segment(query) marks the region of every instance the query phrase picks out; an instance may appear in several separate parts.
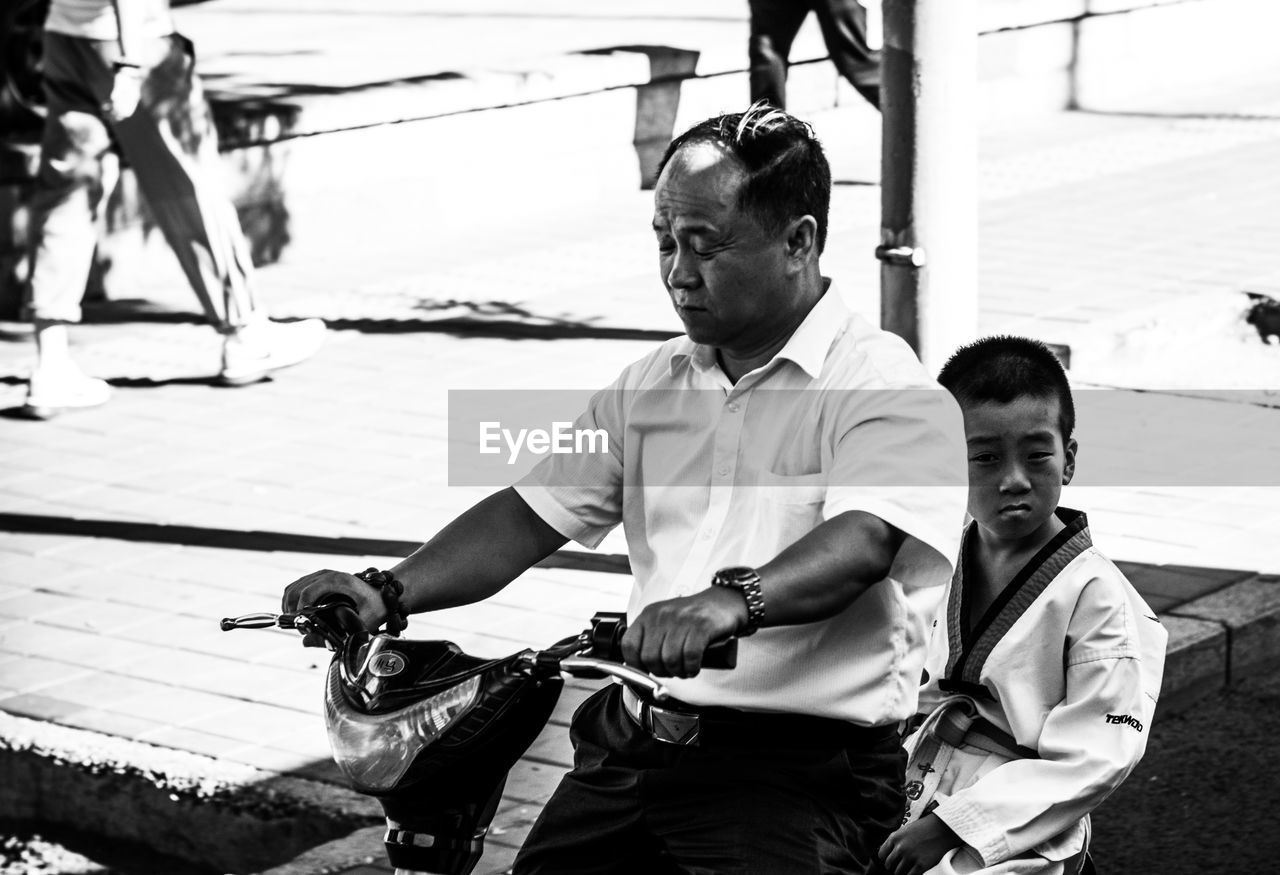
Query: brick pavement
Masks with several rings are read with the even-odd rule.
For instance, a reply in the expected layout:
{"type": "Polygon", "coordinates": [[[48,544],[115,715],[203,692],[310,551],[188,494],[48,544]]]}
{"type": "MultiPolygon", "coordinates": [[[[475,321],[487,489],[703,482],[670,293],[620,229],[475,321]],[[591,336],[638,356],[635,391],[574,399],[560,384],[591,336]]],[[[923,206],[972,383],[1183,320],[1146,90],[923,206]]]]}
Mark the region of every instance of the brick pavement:
{"type": "MultiPolygon", "coordinates": [[[[351,567],[399,555],[481,494],[445,485],[445,392],[451,388],[591,388],[676,326],[655,288],[646,196],[632,191],[629,142],[589,153],[537,144],[516,161],[502,141],[478,139],[431,149],[452,122],[304,140],[293,147],[294,169],[349,166],[350,174],[300,173],[289,200],[300,226],[298,245],[260,277],[280,315],[323,315],[339,328],[314,363],[244,391],[214,388],[217,341],[195,318],[171,264],[157,251],[135,301],[108,305],[73,335],[88,368],[116,382],[117,397],[107,408],[40,424],[0,417],[6,464],[0,472],[0,710],[322,781],[334,778],[318,714],[321,660],[283,632],[217,633],[220,616],[270,608],[287,580],[319,566],[351,567]],[[490,181],[460,180],[454,160],[465,149],[504,165],[490,181]]],[[[1024,331],[1072,347],[1095,382],[1106,383],[1111,352],[1100,342],[1174,301],[1226,295],[1277,278],[1275,232],[1265,219],[1280,213],[1280,170],[1272,158],[1280,130],[1280,86],[1257,82],[1227,92],[1171,98],[1131,115],[1060,115],[1021,127],[983,129],[981,328],[1024,331]]],[[[1099,544],[1126,567],[1156,608],[1166,612],[1280,564],[1269,536],[1280,520],[1275,490],[1239,484],[1228,489],[1091,487],[1075,499],[1090,511],[1099,544]]],[[[497,653],[546,642],[578,627],[593,611],[623,606],[627,580],[599,570],[534,569],[490,603],[414,619],[414,635],[448,637],[474,652],[497,653]]],[[[860,310],[876,312],[877,186],[846,183],[836,188],[828,268],[860,310]]],[[[567,758],[564,725],[581,689],[562,702],[555,721],[512,777],[483,869],[502,871],[567,758]]],[[[875,183],[875,117],[856,103],[813,119],[831,148],[838,180],[875,183]]],[[[29,341],[22,325],[0,324],[0,408],[19,404],[29,341]]],[[[344,854],[378,853],[367,831],[348,841],[344,854]]],[[[1278,432],[1264,420],[1239,438],[1260,445],[1278,432]]],[[[1206,401],[1207,416],[1237,417],[1240,408],[1206,401]]],[[[1205,360],[1206,386],[1235,385],[1205,360]]],[[[603,550],[623,552],[616,536],[603,550]]]]}

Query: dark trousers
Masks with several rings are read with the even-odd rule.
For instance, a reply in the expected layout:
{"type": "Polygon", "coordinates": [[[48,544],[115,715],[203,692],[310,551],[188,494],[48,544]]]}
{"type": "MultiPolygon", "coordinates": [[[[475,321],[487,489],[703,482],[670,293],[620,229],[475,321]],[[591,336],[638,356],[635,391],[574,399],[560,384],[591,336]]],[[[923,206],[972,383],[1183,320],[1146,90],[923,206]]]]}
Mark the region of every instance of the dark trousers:
{"type": "Polygon", "coordinates": [[[777,716],[736,729],[730,721],[711,733],[704,723],[701,746],[685,747],[655,741],[626,713],[616,684],[594,695],[581,706],[571,725],[576,761],[538,818],[514,866],[515,875],[538,873],[646,873],[760,873],[770,875],[870,872],[879,845],[900,823],[904,808],[903,787],[905,758],[893,727],[865,729],[815,718],[777,716]]]}
{"type": "Polygon", "coordinates": [[[751,100],[763,99],[780,108],[785,108],[788,61],[793,41],[810,10],[817,15],[824,41],[832,61],[838,70],[866,100],[878,109],[880,105],[880,52],[871,50],[867,42],[865,8],[855,0],[750,0],[750,36],[749,47],[751,100]]]}

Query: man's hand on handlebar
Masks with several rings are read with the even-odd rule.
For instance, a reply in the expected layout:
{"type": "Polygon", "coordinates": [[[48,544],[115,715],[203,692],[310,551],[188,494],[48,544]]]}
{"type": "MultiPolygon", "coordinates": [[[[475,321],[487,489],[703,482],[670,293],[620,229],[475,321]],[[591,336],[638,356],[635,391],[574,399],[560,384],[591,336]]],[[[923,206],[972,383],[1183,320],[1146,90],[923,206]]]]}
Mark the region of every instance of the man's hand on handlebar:
{"type": "Polygon", "coordinates": [[[701,671],[704,652],[710,644],[735,634],[747,624],[747,605],[739,592],[721,587],[713,587],[693,595],[656,602],[643,609],[630,625],[622,640],[622,652],[626,663],[658,677],[693,677],[701,671]]]}
{"type": "MultiPolygon", "coordinates": [[[[282,597],[282,611],[288,613],[293,612],[303,607],[320,604],[335,596],[347,598],[353,602],[363,624],[370,631],[376,631],[387,619],[387,608],[377,590],[352,574],[330,570],[321,570],[303,577],[287,586],[282,597]]],[[[302,643],[307,646],[323,646],[323,640],[313,633],[305,636],[302,643]]]]}

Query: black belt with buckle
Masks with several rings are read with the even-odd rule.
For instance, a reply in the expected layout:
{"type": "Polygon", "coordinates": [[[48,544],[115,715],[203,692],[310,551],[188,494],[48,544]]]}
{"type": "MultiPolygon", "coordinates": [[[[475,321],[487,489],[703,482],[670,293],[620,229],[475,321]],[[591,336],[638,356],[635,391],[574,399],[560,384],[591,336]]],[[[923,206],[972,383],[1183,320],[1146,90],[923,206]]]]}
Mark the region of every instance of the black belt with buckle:
{"type": "Polygon", "coordinates": [[[699,744],[700,727],[701,723],[700,716],[697,712],[679,710],[655,704],[643,698],[633,691],[631,687],[624,685],[622,695],[624,707],[631,718],[655,740],[671,744],[695,746],[699,744]]]}
{"type": "Polygon", "coordinates": [[[868,746],[891,740],[896,744],[898,739],[896,724],[866,727],[840,720],[809,715],[751,712],[722,707],[695,708],[682,703],[678,706],[654,704],[623,683],[622,700],[624,708],[635,723],[658,742],[694,747],[705,744],[758,745],[798,748],[859,745],[868,746]]]}

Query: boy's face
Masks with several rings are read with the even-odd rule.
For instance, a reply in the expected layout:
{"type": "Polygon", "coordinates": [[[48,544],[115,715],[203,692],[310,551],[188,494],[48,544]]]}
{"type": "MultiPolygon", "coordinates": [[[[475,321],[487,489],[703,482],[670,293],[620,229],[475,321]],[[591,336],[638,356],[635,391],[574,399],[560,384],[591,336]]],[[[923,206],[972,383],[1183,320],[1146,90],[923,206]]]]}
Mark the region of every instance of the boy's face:
{"type": "Polygon", "coordinates": [[[1076,441],[1064,442],[1059,423],[1059,402],[1057,398],[1020,397],[1007,404],[982,402],[963,405],[969,464],[969,511],[986,535],[1002,543],[1013,543],[1042,536],[1051,529],[1053,513],[1058,505],[1062,486],[1070,482],[1074,470],[1076,441]]]}

